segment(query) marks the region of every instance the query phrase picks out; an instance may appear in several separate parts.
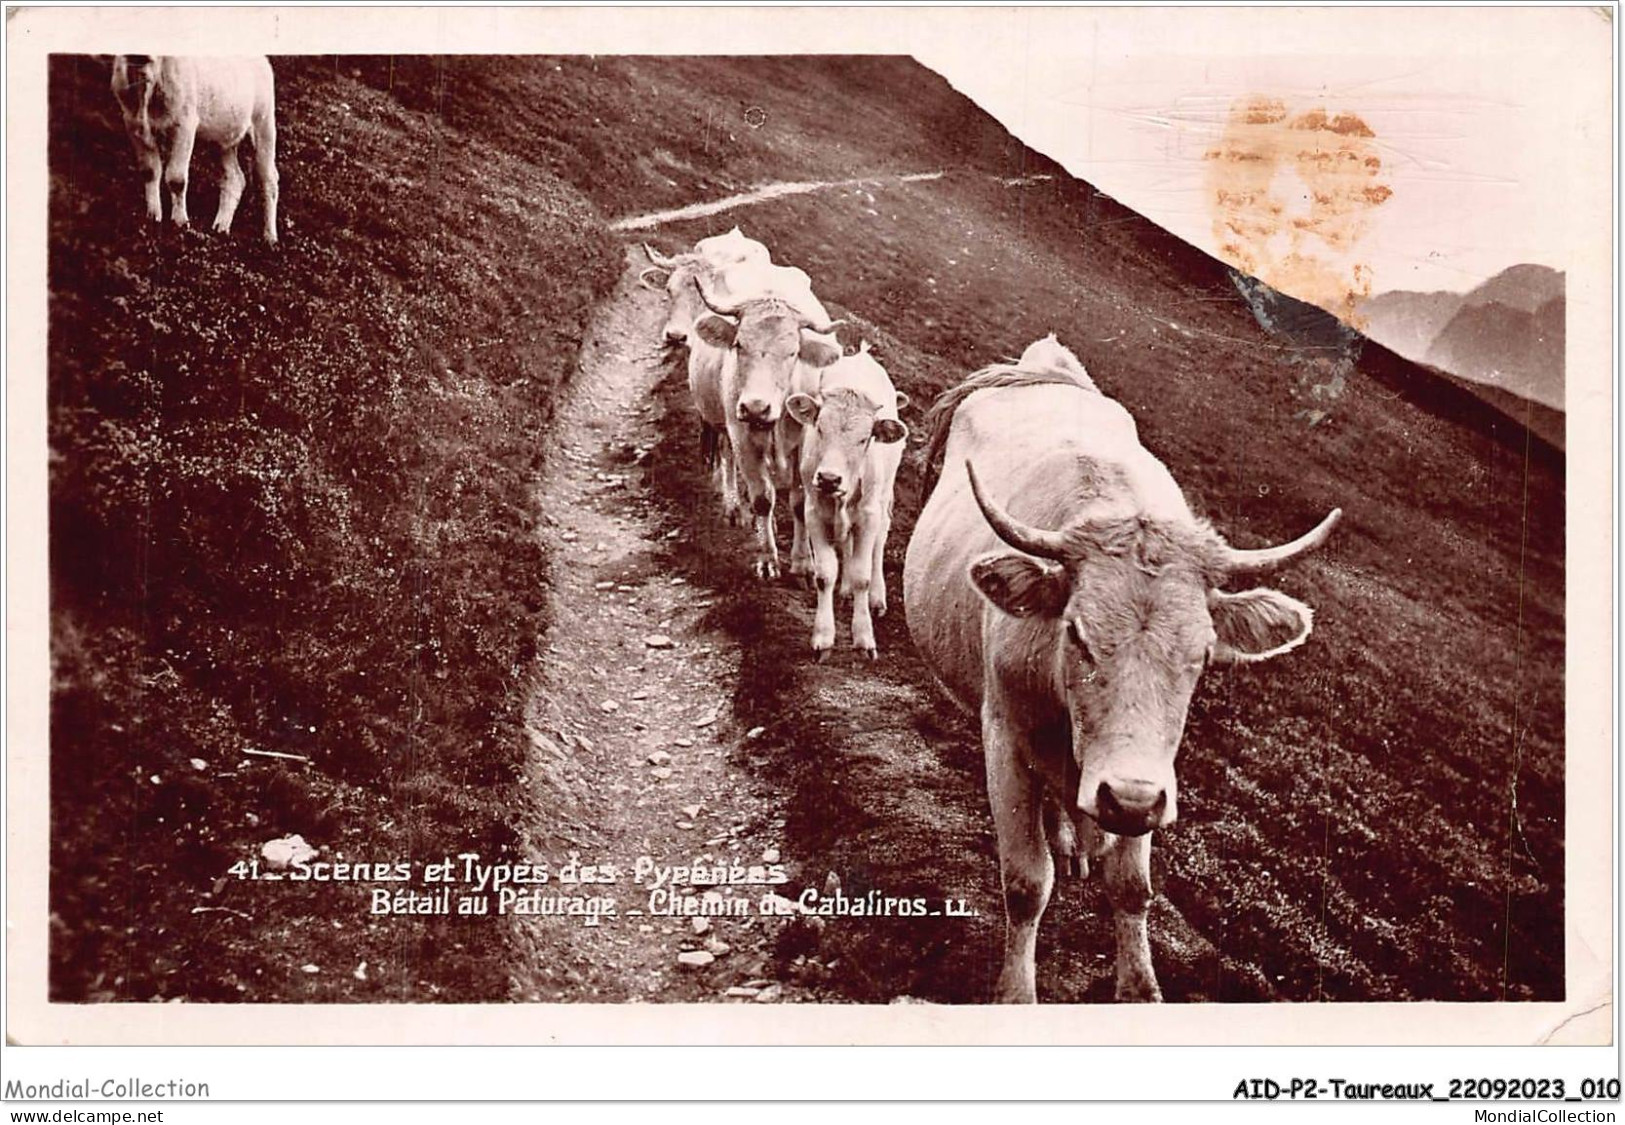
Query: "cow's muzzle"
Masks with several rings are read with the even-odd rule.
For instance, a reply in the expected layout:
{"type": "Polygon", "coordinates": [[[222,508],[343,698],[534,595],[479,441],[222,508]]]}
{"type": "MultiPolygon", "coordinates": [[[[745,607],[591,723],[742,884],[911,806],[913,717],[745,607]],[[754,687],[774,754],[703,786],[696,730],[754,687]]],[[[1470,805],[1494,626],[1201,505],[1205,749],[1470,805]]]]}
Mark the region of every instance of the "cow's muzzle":
{"type": "Polygon", "coordinates": [[[1112,778],[1101,781],[1094,795],[1094,809],[1085,808],[1107,832],[1126,836],[1140,836],[1165,825],[1170,821],[1168,790],[1161,785],[1141,779],[1112,778]]]}
{"type": "Polygon", "coordinates": [[[843,479],[840,473],[820,471],[815,474],[815,486],[820,493],[827,496],[838,497],[844,495],[843,479]]]}
{"type": "Polygon", "coordinates": [[[777,423],[778,413],[771,401],[760,399],[740,400],[736,410],[738,418],[753,429],[763,430],[772,428],[777,423]]]}

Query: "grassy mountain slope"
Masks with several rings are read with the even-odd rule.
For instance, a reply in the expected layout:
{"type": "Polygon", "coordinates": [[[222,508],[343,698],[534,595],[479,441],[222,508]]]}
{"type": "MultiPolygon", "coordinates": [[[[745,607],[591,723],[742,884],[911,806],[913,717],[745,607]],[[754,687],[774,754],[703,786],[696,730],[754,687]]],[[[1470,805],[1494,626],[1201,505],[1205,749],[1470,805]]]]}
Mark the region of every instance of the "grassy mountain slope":
{"type": "MultiPolygon", "coordinates": [[[[553,389],[571,372],[583,317],[619,262],[579,193],[539,168],[361,85],[328,62],[277,60],[284,243],[274,254],[260,246],[252,188],[230,238],[149,231],[103,62],[60,56],[51,65],[50,400],[53,637],[52,776],[52,996],[65,1000],[501,999],[507,988],[501,952],[470,941],[456,923],[369,917],[366,884],[249,883],[226,873],[270,839],[299,832],[330,861],[432,860],[467,849],[503,855],[523,764],[522,712],[544,604],[529,470],[553,389]],[[250,748],[309,759],[252,757],[250,748]]],[[[193,167],[192,214],[213,218],[212,162],[201,152],[193,167]]]]}

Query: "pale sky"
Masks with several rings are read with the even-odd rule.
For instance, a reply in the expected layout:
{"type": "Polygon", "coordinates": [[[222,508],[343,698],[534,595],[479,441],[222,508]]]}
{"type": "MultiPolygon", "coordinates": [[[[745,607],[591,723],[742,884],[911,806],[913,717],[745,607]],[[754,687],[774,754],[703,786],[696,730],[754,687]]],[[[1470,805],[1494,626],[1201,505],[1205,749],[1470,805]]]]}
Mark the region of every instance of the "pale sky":
{"type": "MultiPolygon", "coordinates": [[[[1465,290],[1509,265],[1529,261],[1567,270],[1577,237],[1611,241],[1606,209],[1588,224],[1576,212],[1575,177],[1588,176],[1605,187],[1612,167],[1610,23],[1592,9],[1197,9],[1009,9],[974,39],[961,35],[922,45],[915,53],[1030,145],[1134,209],[1211,253],[1217,253],[1210,151],[1220,144],[1232,107],[1246,98],[1274,98],[1292,115],[1316,109],[1359,117],[1374,135],[1364,147],[1381,161],[1377,180],[1392,192],[1357,222],[1356,244],[1341,256],[1327,248],[1330,266],[1348,271],[1363,263],[1371,293],[1397,288],[1465,290]]],[[[1271,183],[1270,193],[1290,217],[1309,189],[1289,169],[1271,183]]]]}

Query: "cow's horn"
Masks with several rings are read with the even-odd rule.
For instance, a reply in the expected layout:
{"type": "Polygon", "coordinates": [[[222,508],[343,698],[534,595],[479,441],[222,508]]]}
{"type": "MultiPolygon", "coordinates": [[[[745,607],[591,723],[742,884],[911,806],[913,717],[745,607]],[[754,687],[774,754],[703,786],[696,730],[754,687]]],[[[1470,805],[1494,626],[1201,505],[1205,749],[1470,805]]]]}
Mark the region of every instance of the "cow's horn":
{"type": "Polygon", "coordinates": [[[985,495],[971,462],[967,459],[965,466],[973,494],[984,516],[1000,538],[1012,547],[1040,558],[1059,560],[1066,557],[1065,537],[1062,533],[1033,527],[1015,520],[985,495]]]}
{"type": "Polygon", "coordinates": [[[834,332],[835,328],[845,322],[844,318],[832,320],[822,325],[816,323],[803,312],[799,317],[801,327],[809,331],[820,334],[829,334],[834,332]]]}
{"type": "Polygon", "coordinates": [[[743,302],[732,306],[721,306],[716,303],[707,289],[707,285],[700,275],[696,274],[693,280],[705,304],[712,312],[722,316],[734,317],[738,316],[743,306],[743,302]]]}
{"type": "Polygon", "coordinates": [[[1240,549],[1228,546],[1225,559],[1226,568],[1233,573],[1259,572],[1282,565],[1298,556],[1321,546],[1326,540],[1343,513],[1338,507],[1332,510],[1313,530],[1288,543],[1269,548],[1253,549],[1240,549]]]}
{"type": "Polygon", "coordinates": [[[642,243],[643,249],[650,260],[657,266],[668,269],[675,269],[679,263],[678,259],[674,257],[667,257],[646,243],[642,243]]]}

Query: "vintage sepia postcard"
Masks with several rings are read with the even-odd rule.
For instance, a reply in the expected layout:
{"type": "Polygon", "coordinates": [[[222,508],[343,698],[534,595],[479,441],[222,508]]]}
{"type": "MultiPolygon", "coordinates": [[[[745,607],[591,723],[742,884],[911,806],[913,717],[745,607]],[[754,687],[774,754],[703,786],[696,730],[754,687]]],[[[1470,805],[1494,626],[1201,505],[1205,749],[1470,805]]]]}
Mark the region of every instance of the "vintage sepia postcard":
{"type": "Polygon", "coordinates": [[[1615,896],[1611,542],[1613,21],[1597,8],[1217,8],[195,9],[123,8],[8,12],[7,1036],[17,1043],[1599,1044],[1612,1036],[1615,896]]]}

